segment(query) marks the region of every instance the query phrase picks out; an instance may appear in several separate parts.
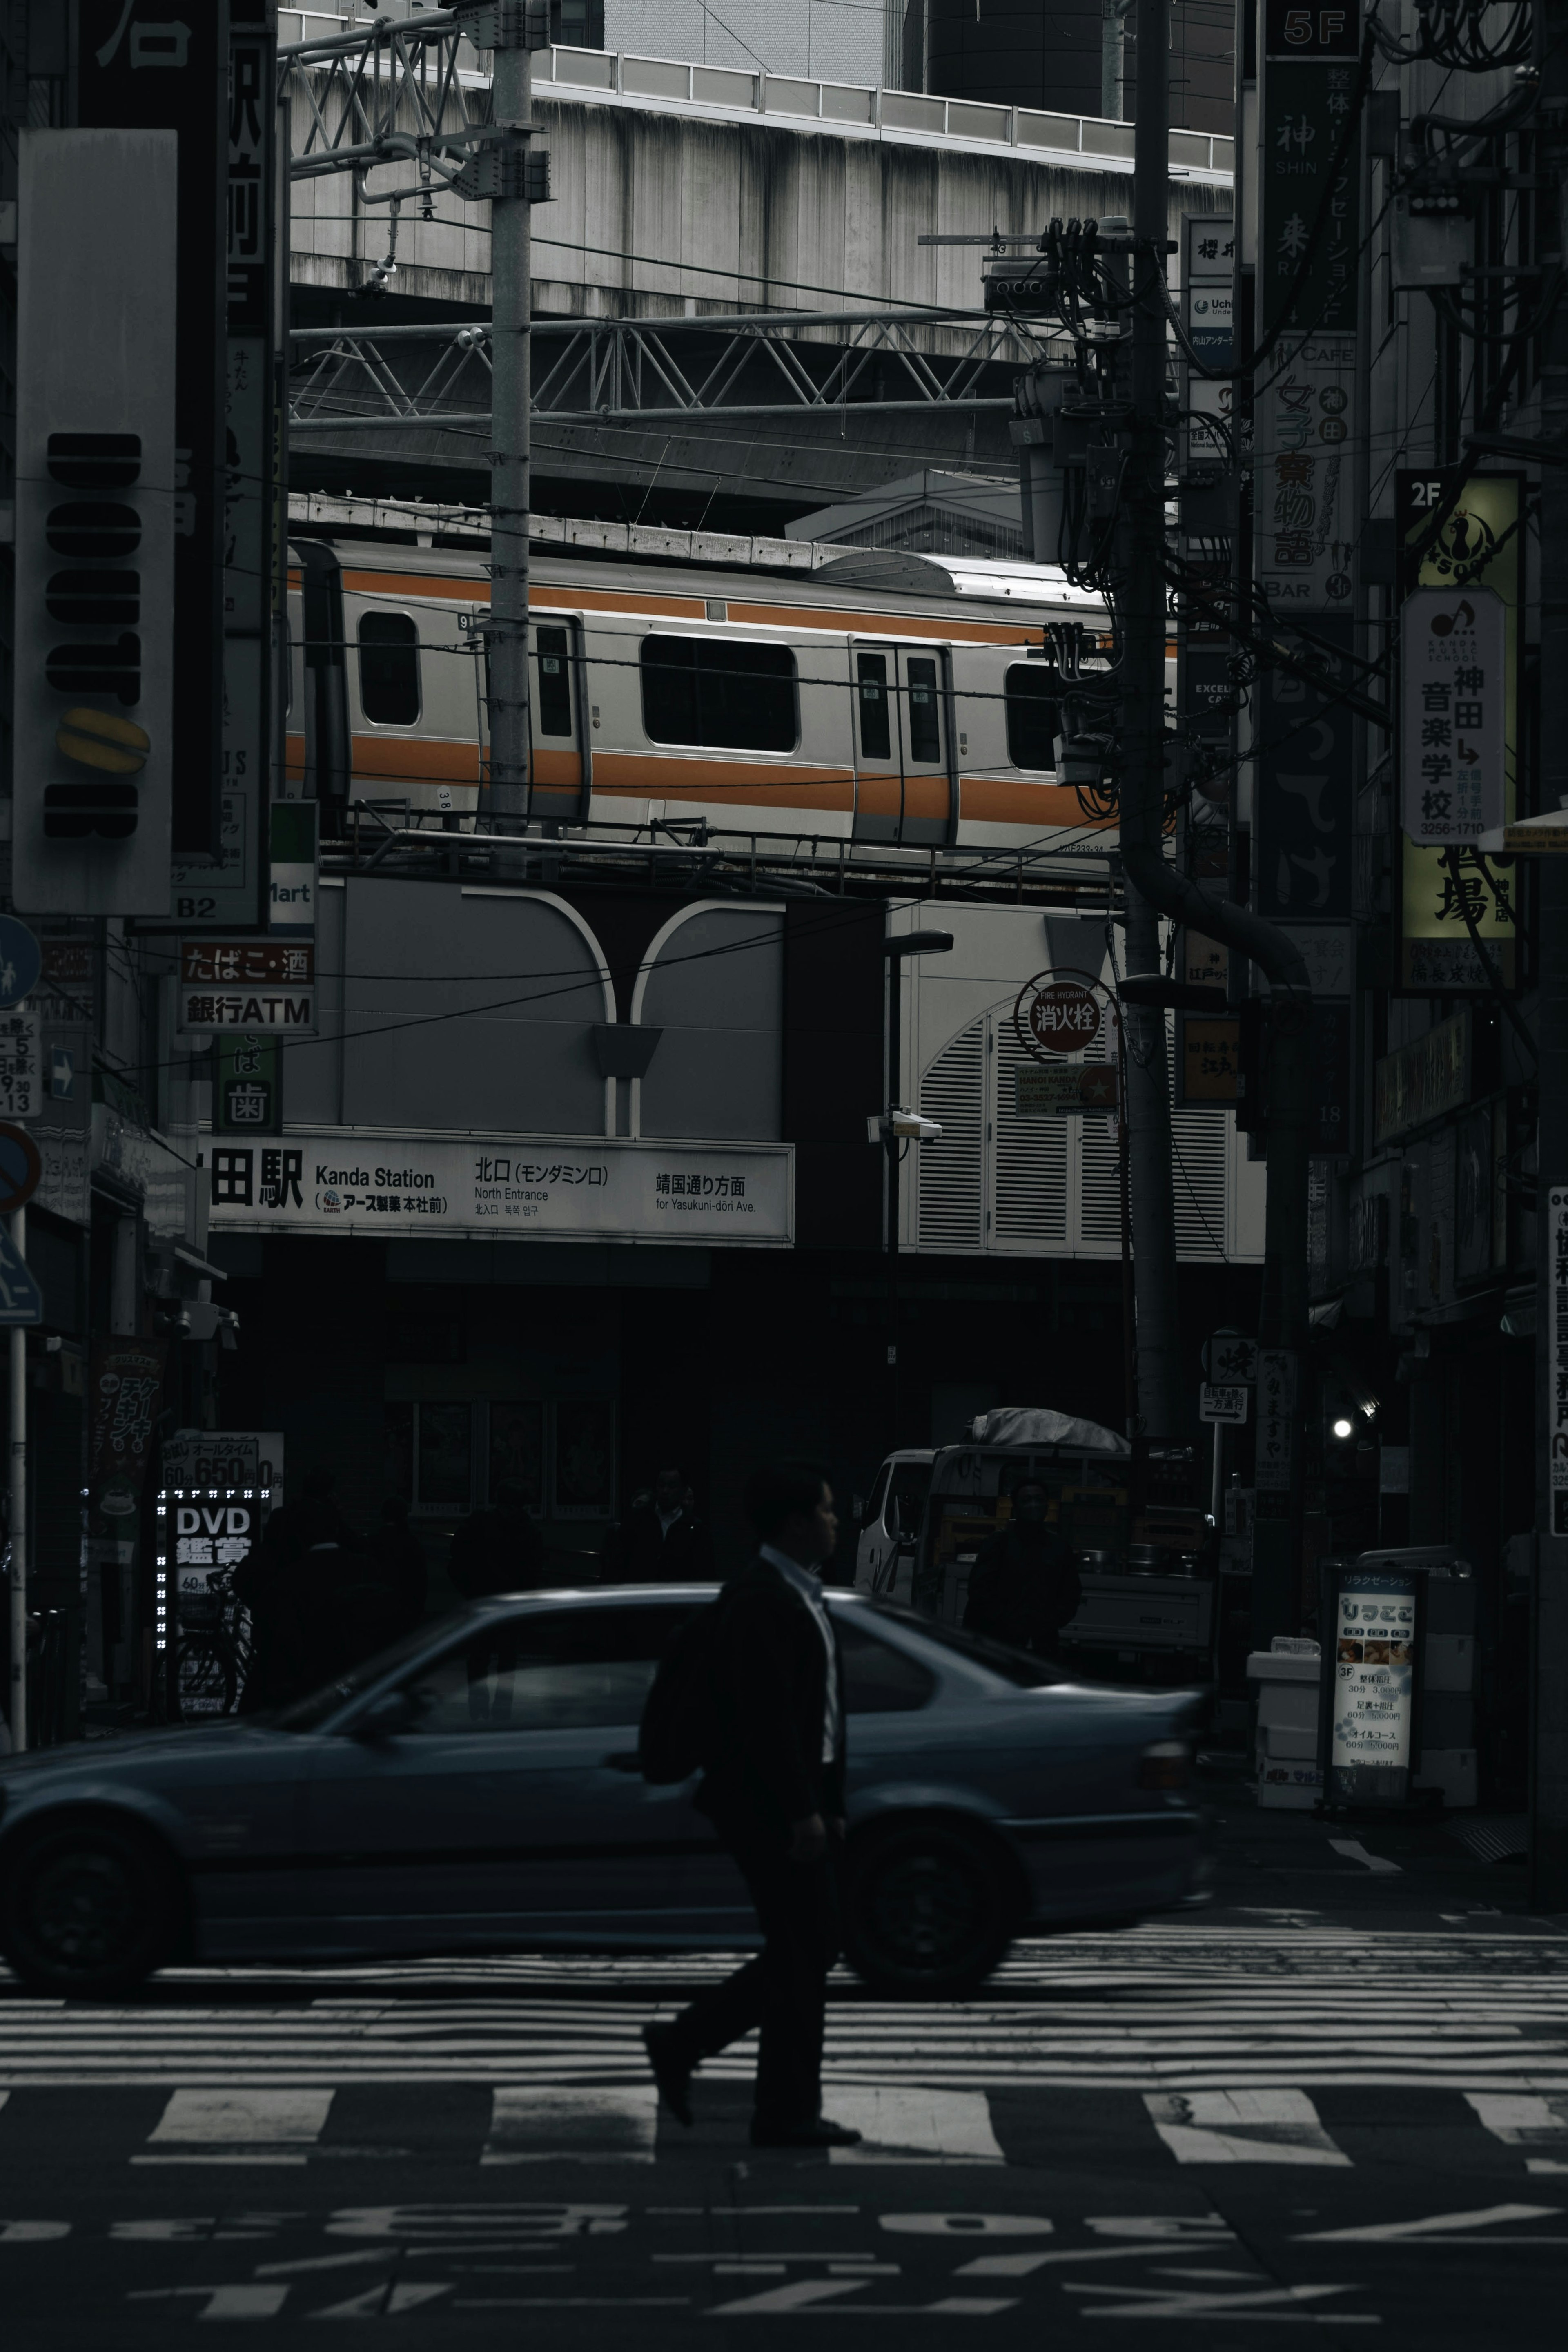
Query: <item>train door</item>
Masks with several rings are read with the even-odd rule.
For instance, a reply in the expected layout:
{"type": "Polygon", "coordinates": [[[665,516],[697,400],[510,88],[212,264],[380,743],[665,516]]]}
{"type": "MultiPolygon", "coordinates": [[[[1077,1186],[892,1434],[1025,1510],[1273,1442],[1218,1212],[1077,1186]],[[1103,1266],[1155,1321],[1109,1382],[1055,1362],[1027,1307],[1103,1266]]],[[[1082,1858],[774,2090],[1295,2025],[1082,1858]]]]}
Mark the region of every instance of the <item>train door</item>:
{"type": "Polygon", "coordinates": [[[946,648],[852,640],[852,699],[855,716],[856,782],[855,840],[906,845],[941,845],[952,840],[957,797],[954,753],[950,660],[946,648]]]}
{"type": "Polygon", "coordinates": [[[534,619],[531,631],[532,749],[529,814],[535,818],[573,824],[587,821],[591,789],[591,759],[585,725],[585,676],[581,622],[573,616],[556,620],[534,619]]]}

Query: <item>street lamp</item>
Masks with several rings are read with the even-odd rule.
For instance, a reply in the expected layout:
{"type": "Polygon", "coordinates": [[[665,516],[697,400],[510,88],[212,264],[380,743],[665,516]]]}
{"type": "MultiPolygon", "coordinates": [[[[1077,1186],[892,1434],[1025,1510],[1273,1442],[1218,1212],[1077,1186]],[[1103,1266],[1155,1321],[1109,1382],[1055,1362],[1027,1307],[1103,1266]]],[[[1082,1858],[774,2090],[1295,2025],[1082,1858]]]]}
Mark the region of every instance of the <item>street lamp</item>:
{"type": "Polygon", "coordinates": [[[884,938],[883,951],[889,967],[888,1015],[887,1113],[880,1123],[887,1163],[886,1234],[888,1260],[888,1363],[891,1373],[891,1444],[895,1448],[899,1439],[898,1276],[898,1177],[901,1151],[906,1138],[939,1135],[941,1128],[898,1105],[901,1073],[902,964],[907,957],[950,952],[956,941],[950,932],[927,929],[884,938]]]}

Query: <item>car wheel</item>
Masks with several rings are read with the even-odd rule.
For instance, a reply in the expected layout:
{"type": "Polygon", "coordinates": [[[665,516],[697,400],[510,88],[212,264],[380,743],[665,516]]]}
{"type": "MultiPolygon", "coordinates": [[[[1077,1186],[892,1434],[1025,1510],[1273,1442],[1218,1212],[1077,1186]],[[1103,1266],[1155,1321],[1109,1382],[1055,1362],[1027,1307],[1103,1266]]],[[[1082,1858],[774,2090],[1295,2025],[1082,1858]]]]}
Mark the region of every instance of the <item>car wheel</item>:
{"type": "Polygon", "coordinates": [[[871,1989],[893,1998],[953,1997],[971,1990],[991,1973],[1003,1956],[1013,1934],[1016,1911],[1004,1859],[982,1838],[950,1822],[923,1821],[881,1827],[863,1832],[851,1848],[845,1898],[846,1952],[852,1965],[871,1989]]]}
{"type": "Polygon", "coordinates": [[[100,1820],[40,1824],[6,1856],[0,1918],[5,1956],[28,1988],[55,1997],[108,1999],[132,1988],[162,1964],[174,1945],[180,1917],[174,1865],[152,1841],[133,1828],[100,1820]]]}

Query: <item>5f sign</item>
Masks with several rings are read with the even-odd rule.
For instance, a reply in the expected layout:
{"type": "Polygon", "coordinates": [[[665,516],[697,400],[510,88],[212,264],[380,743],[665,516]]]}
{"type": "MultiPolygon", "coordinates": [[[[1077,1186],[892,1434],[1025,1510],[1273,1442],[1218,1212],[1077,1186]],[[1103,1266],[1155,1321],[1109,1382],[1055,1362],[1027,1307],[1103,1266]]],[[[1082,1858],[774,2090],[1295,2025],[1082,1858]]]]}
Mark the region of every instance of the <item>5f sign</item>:
{"type": "Polygon", "coordinates": [[[24,131],[19,134],[16,535],[14,897],[22,910],[156,916],[169,910],[174,464],[172,389],[175,346],[175,137],[170,131],[24,131]]]}

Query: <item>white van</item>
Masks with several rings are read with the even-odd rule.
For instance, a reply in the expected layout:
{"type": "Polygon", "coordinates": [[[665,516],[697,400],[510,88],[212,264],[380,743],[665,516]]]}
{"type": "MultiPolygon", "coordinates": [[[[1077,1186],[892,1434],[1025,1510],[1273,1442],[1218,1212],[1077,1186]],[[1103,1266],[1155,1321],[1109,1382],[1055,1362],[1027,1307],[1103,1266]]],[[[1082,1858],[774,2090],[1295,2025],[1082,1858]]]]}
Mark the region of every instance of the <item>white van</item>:
{"type": "Polygon", "coordinates": [[[936,1449],[908,1449],[891,1454],[882,1464],[861,1523],[854,1580],[857,1590],[907,1602],[912,1599],[914,1565],[936,1449]]]}

